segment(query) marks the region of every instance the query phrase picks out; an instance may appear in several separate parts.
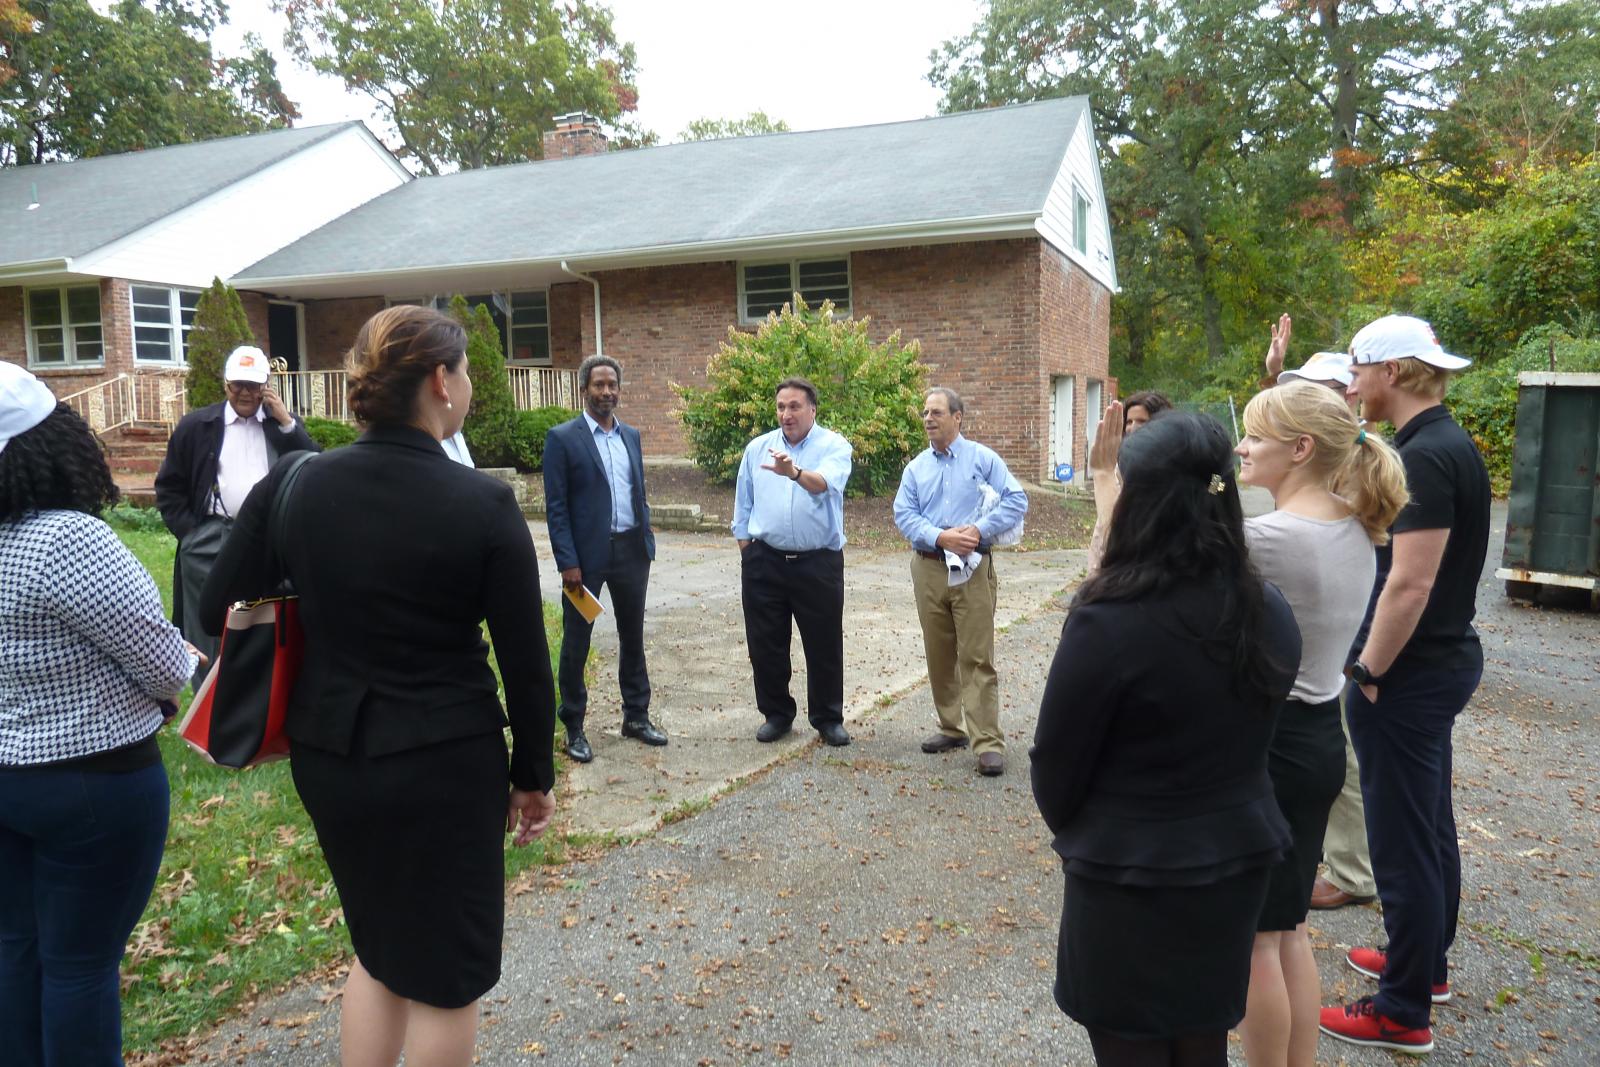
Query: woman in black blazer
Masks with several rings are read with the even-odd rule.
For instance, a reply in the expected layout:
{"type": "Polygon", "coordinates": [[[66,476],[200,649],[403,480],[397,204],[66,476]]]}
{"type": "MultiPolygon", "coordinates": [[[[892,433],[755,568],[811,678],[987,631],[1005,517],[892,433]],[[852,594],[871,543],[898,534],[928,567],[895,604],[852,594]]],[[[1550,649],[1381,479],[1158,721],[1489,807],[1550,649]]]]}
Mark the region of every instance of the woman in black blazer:
{"type": "Polygon", "coordinates": [[[1034,795],[1063,863],[1066,882],[1055,994],[1061,1009],[1088,1029],[1098,1063],[1222,1067],[1226,1062],[1226,1034],[1244,1015],[1253,939],[1269,871],[1289,841],[1266,768],[1276,714],[1295,676],[1300,653],[1299,629],[1279,592],[1256,575],[1247,560],[1229,438],[1209,417],[1173,411],[1160,414],[1123,444],[1117,468],[1122,481],[1101,568],[1076,594],[1046,686],[1031,757],[1034,795]]]}
{"type": "MultiPolygon", "coordinates": [[[[463,328],[451,318],[429,309],[396,305],[365,323],[349,356],[349,404],[366,429],[358,442],[307,463],[289,496],[285,543],[275,548],[299,598],[307,654],[287,720],[295,785],[313,821],[340,895],[355,954],[341,1007],[344,1064],[394,1064],[405,1047],[409,1059],[436,1065],[471,1062],[478,998],[498,981],[504,904],[503,833],[515,826],[518,845],[540,835],[552,815],[554,699],[533,542],[508,486],[449,459],[439,443],[459,430],[471,399],[463,328]],[[507,699],[503,714],[480,627],[487,619],[507,699]],[[509,762],[503,732],[508,716],[512,738],[509,762]]],[[[288,456],[250,493],[203,593],[202,612],[206,628],[218,633],[228,603],[269,594],[280,579],[267,544],[268,512],[288,456]]]]}

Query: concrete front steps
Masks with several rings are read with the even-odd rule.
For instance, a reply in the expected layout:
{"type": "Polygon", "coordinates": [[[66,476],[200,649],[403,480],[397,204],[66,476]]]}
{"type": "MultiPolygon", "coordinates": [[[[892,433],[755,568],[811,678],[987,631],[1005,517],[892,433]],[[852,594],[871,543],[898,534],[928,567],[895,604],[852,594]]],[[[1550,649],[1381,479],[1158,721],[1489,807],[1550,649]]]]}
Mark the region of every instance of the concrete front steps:
{"type": "Polygon", "coordinates": [[[161,423],[133,423],[109,431],[101,435],[107,454],[108,462],[114,474],[127,474],[146,475],[151,479],[159,469],[167,450],[169,431],[166,425],[161,423]]]}

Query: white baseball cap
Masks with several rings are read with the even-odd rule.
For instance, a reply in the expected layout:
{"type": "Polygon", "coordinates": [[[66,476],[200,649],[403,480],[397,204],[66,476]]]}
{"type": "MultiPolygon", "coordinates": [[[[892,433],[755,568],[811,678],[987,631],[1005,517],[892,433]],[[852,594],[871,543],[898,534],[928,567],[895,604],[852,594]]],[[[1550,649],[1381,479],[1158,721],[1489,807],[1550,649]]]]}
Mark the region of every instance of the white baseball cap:
{"type": "Polygon", "coordinates": [[[1414,358],[1443,370],[1458,370],[1471,366],[1471,360],[1444,352],[1431,327],[1426,321],[1411,316],[1391,315],[1377,319],[1357,332],[1350,343],[1350,354],[1356,364],[1374,364],[1408,358],[1414,358]]]}
{"type": "Polygon", "coordinates": [[[0,451],[4,450],[8,442],[38,425],[55,410],[58,402],[53,393],[38,378],[22,367],[0,360],[0,451]]]}
{"type": "Polygon", "coordinates": [[[224,372],[224,381],[242,381],[263,384],[268,381],[269,373],[268,360],[264,352],[258,347],[246,345],[235,348],[226,361],[224,372]]]}
{"type": "Polygon", "coordinates": [[[1353,360],[1349,354],[1335,352],[1323,351],[1312,355],[1301,368],[1282,372],[1279,376],[1279,382],[1298,380],[1302,380],[1324,384],[1334,382],[1347,386],[1351,384],[1352,376],[1350,369],[1353,360]]]}

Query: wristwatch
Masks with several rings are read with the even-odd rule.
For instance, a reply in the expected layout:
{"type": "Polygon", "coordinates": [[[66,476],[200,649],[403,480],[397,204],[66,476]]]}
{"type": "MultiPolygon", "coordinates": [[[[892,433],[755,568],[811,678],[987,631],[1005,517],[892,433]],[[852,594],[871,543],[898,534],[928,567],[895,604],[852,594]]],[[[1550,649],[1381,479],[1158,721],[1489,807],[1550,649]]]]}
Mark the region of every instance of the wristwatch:
{"type": "Polygon", "coordinates": [[[1345,668],[1345,675],[1358,685],[1378,685],[1382,680],[1381,676],[1374,676],[1369,669],[1361,660],[1357,659],[1345,668]]]}
{"type": "Polygon", "coordinates": [[[791,480],[798,482],[804,471],[804,470],[797,465],[793,468],[795,472],[791,480]]]}

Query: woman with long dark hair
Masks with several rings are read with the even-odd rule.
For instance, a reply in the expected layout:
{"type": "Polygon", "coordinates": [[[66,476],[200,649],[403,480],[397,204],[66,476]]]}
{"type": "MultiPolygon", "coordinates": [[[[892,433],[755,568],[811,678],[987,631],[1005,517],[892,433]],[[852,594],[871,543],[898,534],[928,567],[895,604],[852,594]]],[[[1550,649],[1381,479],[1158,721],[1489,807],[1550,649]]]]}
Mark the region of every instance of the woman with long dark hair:
{"type": "Polygon", "coordinates": [[[1099,1064],[1217,1067],[1226,1063],[1226,1034],[1244,1015],[1253,937],[1271,866],[1281,855],[1289,834],[1273,798],[1266,757],[1276,715],[1291,686],[1300,654],[1299,633],[1286,602],[1249,564],[1229,438],[1219,423],[1206,416],[1166,411],[1123,442],[1116,470],[1122,482],[1100,568],[1075,595],[1047,683],[1031,757],[1034,795],[1063,863],[1066,882],[1054,996],[1062,1010],[1087,1028],[1099,1064]]]}
{"type": "Polygon", "coordinates": [[[104,1067],[122,1063],[118,970],[128,938],[148,901],[163,853],[168,819],[168,782],[155,737],[198,660],[167,619],[154,581],[98,515],[119,497],[100,446],[89,426],[30,373],[0,361],[0,1050],[0,1058],[17,1067],[104,1067]]]}
{"type": "Polygon", "coordinates": [[[272,497],[293,455],[285,457],[248,495],[201,597],[206,629],[218,632],[228,603],[270,593],[280,577],[271,557],[278,556],[299,598],[307,654],[287,717],[294,782],[317,833],[343,906],[355,954],[341,1003],[341,1057],[346,1067],[392,1067],[404,1052],[407,1063],[465,1066],[472,1061],[478,1000],[499,979],[504,913],[504,834],[515,827],[518,845],[542,834],[552,815],[554,693],[532,536],[508,486],[452,460],[440,444],[460,430],[472,396],[461,324],[431,309],[398,304],[373,316],[359,331],[348,359],[349,404],[366,431],[354,444],[307,462],[288,494],[284,544],[267,546],[272,497]],[[504,712],[480,627],[487,622],[506,695],[504,712]],[[508,755],[503,730],[508,718],[513,741],[508,755]]]}

